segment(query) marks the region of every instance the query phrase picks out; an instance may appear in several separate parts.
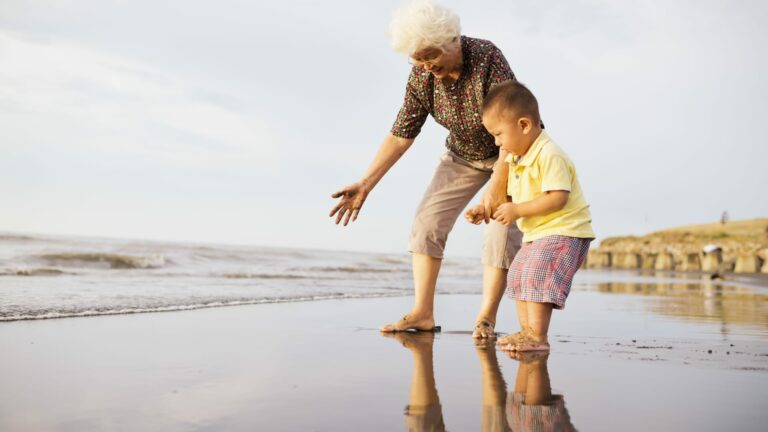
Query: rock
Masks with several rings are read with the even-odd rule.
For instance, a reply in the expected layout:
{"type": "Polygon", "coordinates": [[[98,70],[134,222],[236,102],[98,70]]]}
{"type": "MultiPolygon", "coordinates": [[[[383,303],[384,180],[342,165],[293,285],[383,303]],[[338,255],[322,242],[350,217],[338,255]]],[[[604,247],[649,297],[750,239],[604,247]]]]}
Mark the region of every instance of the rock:
{"type": "Polygon", "coordinates": [[[744,253],[737,255],[734,268],[734,273],[757,273],[760,269],[759,257],[757,255],[749,253],[744,253]]]}
{"type": "Polygon", "coordinates": [[[659,253],[656,258],[653,268],[656,270],[674,270],[674,261],[672,255],[669,253],[665,252],[663,253],[659,253]]]}
{"type": "Polygon", "coordinates": [[[642,255],[642,259],[641,268],[645,270],[649,270],[654,269],[657,255],[656,253],[646,253],[642,255]]]}
{"type": "Polygon", "coordinates": [[[626,269],[636,269],[640,268],[641,260],[640,255],[632,252],[622,253],[617,257],[617,263],[619,268],[626,269]]]}
{"type": "Polygon", "coordinates": [[[680,253],[676,261],[675,269],[682,271],[701,271],[701,261],[699,253],[696,252],[680,253]]]}

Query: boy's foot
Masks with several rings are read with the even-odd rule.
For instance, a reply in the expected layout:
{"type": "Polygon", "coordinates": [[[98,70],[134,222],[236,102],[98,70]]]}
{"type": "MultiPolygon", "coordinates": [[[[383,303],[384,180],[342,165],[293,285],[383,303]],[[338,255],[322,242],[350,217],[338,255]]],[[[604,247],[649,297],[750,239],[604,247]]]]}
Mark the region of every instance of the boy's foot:
{"type": "Polygon", "coordinates": [[[440,328],[435,326],[434,318],[421,318],[411,317],[406,315],[398,321],[392,324],[388,324],[381,327],[380,331],[386,333],[408,331],[431,331],[429,332],[439,331],[440,328]]]}
{"type": "Polygon", "coordinates": [[[517,344],[521,342],[525,339],[526,335],[525,331],[521,330],[519,332],[506,336],[499,338],[496,344],[504,350],[504,347],[517,344]]]}
{"type": "Polygon", "coordinates": [[[535,341],[531,339],[525,339],[524,341],[519,343],[515,345],[515,351],[520,352],[527,352],[542,351],[549,352],[551,346],[545,341],[535,341]]]}
{"type": "Polygon", "coordinates": [[[535,351],[550,351],[550,345],[545,337],[538,338],[531,334],[527,334],[523,332],[521,338],[515,341],[498,346],[503,351],[524,352],[535,351]]]}
{"type": "Polygon", "coordinates": [[[492,339],[497,337],[494,330],[495,324],[491,321],[486,319],[482,319],[477,322],[474,329],[472,337],[478,339],[482,339],[487,338],[492,339]]]}

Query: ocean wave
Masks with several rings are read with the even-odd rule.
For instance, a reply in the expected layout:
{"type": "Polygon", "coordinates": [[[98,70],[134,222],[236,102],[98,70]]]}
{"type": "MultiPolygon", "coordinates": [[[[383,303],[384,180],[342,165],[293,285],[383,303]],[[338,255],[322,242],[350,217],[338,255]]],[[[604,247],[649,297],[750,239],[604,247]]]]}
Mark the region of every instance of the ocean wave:
{"type": "Polygon", "coordinates": [[[35,238],[30,236],[24,235],[2,234],[0,234],[0,241],[31,241],[38,240],[35,238]]]}
{"type": "Polygon", "coordinates": [[[54,276],[66,274],[74,274],[60,269],[54,268],[20,268],[11,270],[13,269],[0,270],[0,276],[54,276]]]}
{"type": "Polygon", "coordinates": [[[86,253],[64,252],[62,253],[53,253],[40,255],[35,258],[37,258],[54,265],[64,266],[73,264],[86,265],[94,265],[102,266],[106,264],[112,269],[141,269],[160,268],[164,266],[167,261],[163,255],[136,256],[108,253],[86,253]]]}
{"type": "Polygon", "coordinates": [[[302,275],[282,274],[241,273],[225,273],[221,274],[216,274],[213,276],[220,277],[231,279],[315,279],[315,277],[302,275]]]}
{"type": "Polygon", "coordinates": [[[374,268],[359,266],[361,267],[339,266],[324,266],[320,267],[296,268],[289,269],[289,271],[300,271],[321,272],[326,272],[330,273],[334,272],[345,273],[394,273],[396,272],[411,271],[407,268],[374,268]]]}
{"type": "Polygon", "coordinates": [[[279,297],[252,299],[224,300],[188,304],[112,309],[108,308],[100,309],[76,310],[46,310],[33,313],[18,312],[14,314],[0,315],[0,322],[5,322],[29,320],[35,320],[113,315],[180,311],[219,307],[264,304],[303,302],[328,300],[396,297],[405,295],[404,291],[387,293],[344,294],[336,293],[324,295],[292,297],[279,297]]]}

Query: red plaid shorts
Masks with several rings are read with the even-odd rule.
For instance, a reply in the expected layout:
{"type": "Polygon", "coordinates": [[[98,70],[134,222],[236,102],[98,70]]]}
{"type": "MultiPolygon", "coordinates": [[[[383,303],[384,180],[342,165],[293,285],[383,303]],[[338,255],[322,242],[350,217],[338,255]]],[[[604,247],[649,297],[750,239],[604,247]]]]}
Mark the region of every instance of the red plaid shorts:
{"type": "Polygon", "coordinates": [[[555,235],[524,243],[510,267],[507,282],[507,295],[516,300],[544,303],[553,303],[555,309],[564,309],[565,301],[569,293],[574,275],[585,259],[592,239],[579,238],[555,235]]]}

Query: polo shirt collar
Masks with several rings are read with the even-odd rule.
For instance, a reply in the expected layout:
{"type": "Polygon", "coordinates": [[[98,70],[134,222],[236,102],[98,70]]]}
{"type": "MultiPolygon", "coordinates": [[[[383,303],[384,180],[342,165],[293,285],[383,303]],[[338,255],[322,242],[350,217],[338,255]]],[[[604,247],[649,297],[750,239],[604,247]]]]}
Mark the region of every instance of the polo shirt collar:
{"type": "Polygon", "coordinates": [[[532,144],[526,153],[520,159],[517,164],[523,166],[530,166],[534,162],[546,143],[550,139],[544,130],[542,130],[540,134],[532,144]]]}

